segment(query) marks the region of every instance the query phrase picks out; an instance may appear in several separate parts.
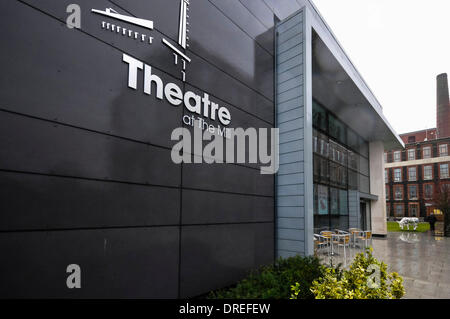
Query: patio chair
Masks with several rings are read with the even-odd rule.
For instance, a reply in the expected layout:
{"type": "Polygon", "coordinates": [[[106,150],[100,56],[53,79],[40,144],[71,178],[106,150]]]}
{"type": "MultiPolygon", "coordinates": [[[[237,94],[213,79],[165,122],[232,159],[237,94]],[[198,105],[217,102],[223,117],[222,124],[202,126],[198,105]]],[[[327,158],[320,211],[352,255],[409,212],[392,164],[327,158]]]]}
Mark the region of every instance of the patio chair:
{"type": "Polygon", "coordinates": [[[348,234],[343,234],[332,236],[336,239],[333,241],[333,245],[336,245],[338,248],[338,254],[339,252],[339,247],[343,247],[344,255],[344,267],[346,267],[347,263],[347,248],[350,248],[351,236],[351,235],[347,233],[348,234]]]}
{"type": "Polygon", "coordinates": [[[332,231],[321,231],[320,234],[322,236],[328,240],[331,251],[330,250],[329,255],[333,255],[334,254],[333,247],[332,239],[333,233],[332,231]]]}
{"type": "Polygon", "coordinates": [[[356,246],[356,241],[359,235],[361,235],[361,230],[357,228],[351,228],[350,227],[349,232],[351,236],[351,239],[353,248],[357,247],[356,246]]]}
{"type": "Polygon", "coordinates": [[[357,239],[364,241],[364,248],[371,246],[372,246],[372,231],[362,231],[357,235],[357,239]],[[368,245],[368,244],[370,240],[370,245],[368,245]]]}
{"type": "Polygon", "coordinates": [[[314,234],[314,242],[315,252],[318,252],[320,248],[328,247],[328,255],[330,252],[330,243],[329,238],[327,238],[324,236],[318,234],[314,234]]]}

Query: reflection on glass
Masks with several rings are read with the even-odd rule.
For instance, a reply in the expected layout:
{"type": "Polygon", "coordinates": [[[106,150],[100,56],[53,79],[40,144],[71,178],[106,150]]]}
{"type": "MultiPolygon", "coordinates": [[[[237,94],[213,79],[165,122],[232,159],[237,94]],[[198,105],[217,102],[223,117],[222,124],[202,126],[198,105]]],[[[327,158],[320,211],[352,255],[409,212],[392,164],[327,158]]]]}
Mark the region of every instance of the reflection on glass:
{"type": "Polygon", "coordinates": [[[313,147],[314,153],[313,162],[314,184],[314,223],[315,231],[327,229],[348,229],[349,221],[349,190],[370,193],[369,164],[369,146],[367,142],[321,105],[313,100],[313,147]]]}

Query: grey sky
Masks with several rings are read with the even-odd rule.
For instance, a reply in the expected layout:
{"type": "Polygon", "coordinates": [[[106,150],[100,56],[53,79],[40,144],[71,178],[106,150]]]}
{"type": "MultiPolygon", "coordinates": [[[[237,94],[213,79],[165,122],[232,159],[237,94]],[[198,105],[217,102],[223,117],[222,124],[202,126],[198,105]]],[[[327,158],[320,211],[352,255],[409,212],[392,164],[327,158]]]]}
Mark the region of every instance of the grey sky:
{"type": "Polygon", "coordinates": [[[316,5],[351,59],[382,105],[385,115],[398,134],[436,126],[436,76],[441,73],[450,73],[450,0],[430,0],[426,1],[412,0],[312,0],[316,5]]]}

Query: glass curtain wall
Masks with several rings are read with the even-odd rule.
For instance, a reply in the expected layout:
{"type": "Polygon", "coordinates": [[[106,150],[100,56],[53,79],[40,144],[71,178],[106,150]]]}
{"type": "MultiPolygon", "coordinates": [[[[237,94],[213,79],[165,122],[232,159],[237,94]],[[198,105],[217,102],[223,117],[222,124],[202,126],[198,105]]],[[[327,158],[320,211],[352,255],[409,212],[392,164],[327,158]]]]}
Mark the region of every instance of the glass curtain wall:
{"type": "Polygon", "coordinates": [[[346,230],[349,226],[349,191],[359,191],[365,193],[370,193],[369,170],[369,144],[316,101],[313,101],[313,141],[314,161],[313,165],[314,177],[314,229],[318,234],[321,230],[336,229],[346,230]]]}

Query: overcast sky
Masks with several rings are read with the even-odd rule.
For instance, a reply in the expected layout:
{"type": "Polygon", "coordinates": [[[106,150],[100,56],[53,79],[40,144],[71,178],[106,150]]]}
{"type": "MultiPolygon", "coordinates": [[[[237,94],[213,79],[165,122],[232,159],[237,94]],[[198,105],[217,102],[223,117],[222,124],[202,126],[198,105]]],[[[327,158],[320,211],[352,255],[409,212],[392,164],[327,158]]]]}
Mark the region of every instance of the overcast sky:
{"type": "Polygon", "coordinates": [[[450,74],[450,0],[313,0],[346,52],[381,104],[385,115],[398,134],[436,126],[436,75],[443,73],[450,74]]]}

